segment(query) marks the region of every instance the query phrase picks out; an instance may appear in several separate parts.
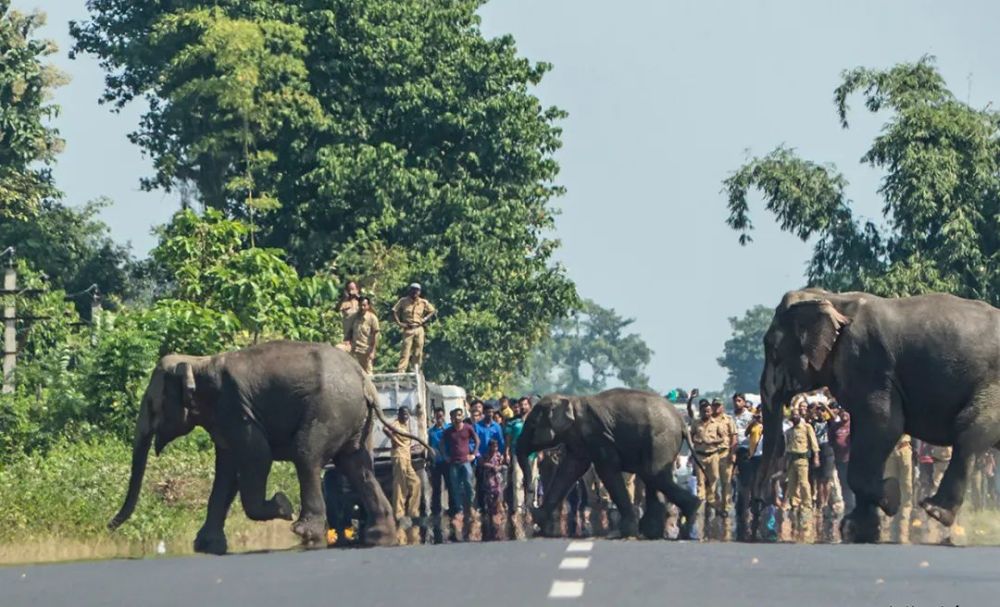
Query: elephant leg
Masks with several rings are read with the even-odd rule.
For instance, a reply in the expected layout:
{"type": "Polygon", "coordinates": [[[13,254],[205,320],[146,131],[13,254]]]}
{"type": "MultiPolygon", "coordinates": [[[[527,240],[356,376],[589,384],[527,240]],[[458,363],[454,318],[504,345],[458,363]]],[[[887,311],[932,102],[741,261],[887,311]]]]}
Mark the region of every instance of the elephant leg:
{"type": "Polygon", "coordinates": [[[663,539],[666,529],[667,510],[664,504],[660,500],[657,491],[651,489],[645,492],[645,505],[644,512],[639,522],[639,529],[643,536],[649,539],[663,539]]]}
{"type": "Polygon", "coordinates": [[[296,460],[295,464],[300,487],[301,511],[298,519],[292,526],[292,531],[301,537],[306,546],[325,546],[326,530],[325,501],[323,497],[321,478],[321,467],[309,461],[296,460]]]}
{"type": "Polygon", "coordinates": [[[1000,385],[992,385],[978,392],[968,407],[963,410],[956,421],[956,428],[951,460],[948,465],[934,495],[922,501],[921,506],[929,515],[945,526],[952,526],[964,500],[965,494],[975,455],[985,451],[1000,441],[1000,427],[991,409],[1000,398],[1000,385]]]}
{"type": "Polygon", "coordinates": [[[194,552],[214,554],[225,554],[227,550],[227,542],[224,531],[224,525],[230,507],[237,493],[237,469],[232,452],[216,447],[215,472],[213,483],[208,503],[206,520],[196,536],[194,543],[194,552]]]}
{"type": "Polygon", "coordinates": [[[374,545],[394,545],[396,541],[396,527],[390,505],[375,476],[371,457],[366,449],[359,449],[349,453],[343,454],[337,457],[335,464],[347,478],[355,492],[359,495],[368,517],[368,526],[364,535],[366,543],[374,545]]]}
{"type": "Polygon", "coordinates": [[[843,540],[859,543],[873,543],[878,541],[880,533],[880,521],[877,509],[882,506],[884,510],[894,510],[884,499],[886,495],[885,485],[894,481],[884,481],[885,462],[903,432],[901,408],[891,389],[884,389],[869,395],[866,403],[856,409],[857,413],[851,420],[852,441],[851,458],[848,467],[848,482],[856,497],[855,509],[841,522],[841,532],[843,540]]]}
{"type": "Polygon", "coordinates": [[[617,508],[620,516],[619,528],[616,536],[621,537],[634,537],[638,535],[638,525],[634,507],[628,493],[621,469],[616,465],[605,463],[595,464],[595,470],[617,508]]]}
{"type": "Polygon", "coordinates": [[[680,530],[679,539],[689,539],[702,501],[685,488],[677,484],[670,469],[661,471],[647,481],[647,492],[655,494],[654,489],[663,493],[667,500],[677,506],[680,511],[681,521],[679,526],[680,530]]]}
{"type": "Polygon", "coordinates": [[[273,460],[271,449],[264,435],[256,428],[250,427],[244,429],[245,439],[238,451],[239,463],[238,483],[242,506],[248,518],[257,521],[266,521],[276,519],[293,520],[293,511],[291,502],[284,493],[278,492],[270,499],[266,499],[266,486],[273,460]]]}
{"type": "Polygon", "coordinates": [[[541,528],[542,535],[554,536],[558,533],[553,527],[553,521],[557,526],[558,520],[553,520],[553,514],[562,506],[575,483],[581,478],[591,464],[589,460],[572,456],[567,453],[560,461],[553,475],[549,487],[546,487],[541,508],[533,511],[535,523],[541,528]]]}

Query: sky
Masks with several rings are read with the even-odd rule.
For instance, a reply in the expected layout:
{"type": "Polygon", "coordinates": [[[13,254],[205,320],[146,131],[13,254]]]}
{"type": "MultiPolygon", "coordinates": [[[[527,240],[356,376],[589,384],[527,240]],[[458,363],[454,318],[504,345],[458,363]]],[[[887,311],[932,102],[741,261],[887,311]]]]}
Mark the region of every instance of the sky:
{"type": "MultiPolygon", "coordinates": [[[[806,2],[800,0],[678,1],[654,0],[492,0],[481,11],[484,35],[513,34],[523,56],[555,65],[535,92],[545,104],[566,109],[559,181],[568,191],[559,201],[556,235],[563,243],[556,256],[583,295],[636,321],[632,327],[655,351],[649,370],[653,387],[665,391],[673,387],[720,389],[726,374],[716,361],[731,330],[727,319],[757,304],[776,305],[784,292],[801,286],[811,246],[779,231],[757,200],[752,210],[755,243],[743,248],[727,225],[722,180],[749,158],[785,144],[810,160],[833,164],[847,176],[856,213],[869,218],[880,217],[879,172],[858,162],[888,116],[869,114],[855,97],[849,131],[840,128],[832,101],[841,71],[858,66],[886,67],[931,53],[955,94],[981,107],[1000,97],[1000,72],[996,65],[1000,43],[994,28],[1000,20],[1000,3],[985,1],[936,2],[921,0],[806,2]]],[[[86,19],[85,0],[13,0],[15,8],[45,10],[50,22],[41,34],[58,42],[61,51],[52,61],[73,78],[55,96],[63,111],[55,124],[68,143],[55,168],[56,181],[72,205],[106,195],[115,203],[102,214],[116,239],[131,242],[136,253],[144,256],[155,243],[149,228],[166,221],[179,205],[176,195],[139,191],[139,177],[151,175],[151,163],[126,139],[144,110],[139,102],[116,114],[97,103],[103,87],[103,72],[92,57],[69,60],[68,21],[86,19]]]]}

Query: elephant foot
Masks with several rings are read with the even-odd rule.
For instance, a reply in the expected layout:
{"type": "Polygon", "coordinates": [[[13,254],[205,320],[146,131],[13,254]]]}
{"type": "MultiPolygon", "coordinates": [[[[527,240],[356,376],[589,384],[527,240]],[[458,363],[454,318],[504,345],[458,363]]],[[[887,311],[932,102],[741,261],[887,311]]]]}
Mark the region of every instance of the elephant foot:
{"type": "Polygon", "coordinates": [[[930,497],[921,501],[920,505],[928,515],[946,527],[950,527],[954,524],[957,512],[956,509],[951,509],[934,502],[934,498],[930,497]]]}
{"type": "Polygon", "coordinates": [[[648,539],[663,539],[666,529],[666,522],[667,512],[662,503],[647,510],[639,521],[639,529],[644,537],[648,539]]]}
{"type": "Polygon", "coordinates": [[[292,531],[297,535],[301,537],[303,545],[307,547],[326,547],[326,521],[322,518],[301,518],[292,525],[292,531]]]}
{"type": "Polygon", "coordinates": [[[376,546],[385,547],[396,545],[397,539],[396,525],[388,523],[374,523],[366,529],[364,536],[365,545],[372,547],[376,546]]]}
{"type": "Polygon", "coordinates": [[[862,511],[856,509],[841,521],[840,530],[842,542],[847,543],[877,543],[880,536],[880,521],[877,511],[873,508],[862,511]]]}
{"type": "Polygon", "coordinates": [[[639,535],[639,528],[638,523],[635,518],[622,518],[617,528],[607,534],[607,539],[622,539],[635,537],[639,535]]]}
{"type": "Polygon", "coordinates": [[[200,531],[194,541],[193,550],[197,553],[220,555],[226,554],[228,549],[227,540],[225,535],[216,535],[200,531]]]}
{"type": "Polygon", "coordinates": [[[293,510],[292,505],[288,497],[283,492],[276,492],[272,499],[272,503],[276,506],[276,513],[274,518],[286,520],[293,520],[293,510]]]}
{"type": "Polygon", "coordinates": [[[887,516],[894,516],[898,513],[901,503],[901,491],[898,479],[894,478],[887,478],[883,480],[883,495],[879,502],[879,506],[887,516]]]}

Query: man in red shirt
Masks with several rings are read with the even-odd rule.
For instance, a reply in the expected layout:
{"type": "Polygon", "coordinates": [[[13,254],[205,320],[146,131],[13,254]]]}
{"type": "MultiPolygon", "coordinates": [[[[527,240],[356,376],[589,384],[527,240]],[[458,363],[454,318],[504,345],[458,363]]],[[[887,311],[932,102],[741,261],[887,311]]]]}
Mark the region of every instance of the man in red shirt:
{"type": "Polygon", "coordinates": [[[449,514],[453,517],[471,509],[473,473],[471,463],[479,449],[479,438],[473,428],[464,422],[464,412],[460,407],[451,411],[452,426],[443,433],[442,444],[449,467],[449,514]]]}
{"type": "Polygon", "coordinates": [[[854,494],[848,483],[847,472],[850,456],[850,414],[843,408],[837,407],[832,409],[833,417],[829,423],[830,444],[833,450],[835,467],[843,496],[845,512],[853,511],[855,504],[854,494]]]}

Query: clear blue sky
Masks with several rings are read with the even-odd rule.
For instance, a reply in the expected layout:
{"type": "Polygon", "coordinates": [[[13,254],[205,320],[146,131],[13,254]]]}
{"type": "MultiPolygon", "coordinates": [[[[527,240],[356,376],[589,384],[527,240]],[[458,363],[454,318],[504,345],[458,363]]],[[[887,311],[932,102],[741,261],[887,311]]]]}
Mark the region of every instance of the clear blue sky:
{"type": "MultiPolygon", "coordinates": [[[[810,246],[777,231],[771,218],[756,215],[756,243],[743,249],[724,223],[726,212],[720,182],[750,154],[761,154],[784,142],[809,159],[836,164],[847,175],[857,211],[877,217],[879,173],[857,163],[885,118],[864,113],[856,99],[851,131],[840,130],[831,100],[842,69],[858,66],[884,67],[932,53],[956,94],[969,97],[978,106],[1000,97],[996,24],[1000,22],[1000,3],[984,1],[934,2],[923,0],[808,2],[797,0],[686,1],[494,0],[481,11],[486,35],[513,33],[524,56],[556,65],[537,92],[544,102],[569,110],[560,160],[567,194],[561,201],[556,233],[564,244],[558,254],[582,294],[637,320],[634,326],[656,352],[650,370],[654,386],[664,391],[677,385],[707,389],[721,387],[725,372],[715,363],[730,329],[726,319],[757,303],[775,305],[783,291],[800,286],[810,246]]],[[[102,88],[102,72],[91,58],[68,61],[67,21],[87,17],[83,0],[14,0],[19,9],[39,8],[50,14],[46,33],[63,49],[54,61],[74,78],[56,96],[64,111],[56,124],[68,142],[55,173],[68,202],[76,204],[105,194],[116,202],[104,215],[118,240],[129,240],[141,255],[153,245],[149,227],[165,220],[177,207],[176,196],[139,192],[138,178],[149,173],[149,163],[125,137],[136,125],[142,108],[134,105],[118,116],[96,103],[102,88]]]]}

